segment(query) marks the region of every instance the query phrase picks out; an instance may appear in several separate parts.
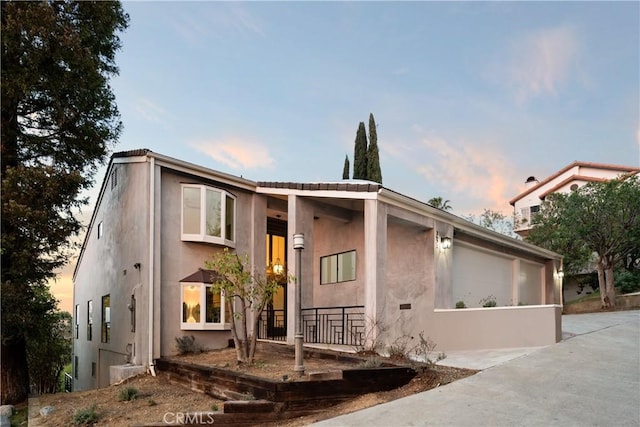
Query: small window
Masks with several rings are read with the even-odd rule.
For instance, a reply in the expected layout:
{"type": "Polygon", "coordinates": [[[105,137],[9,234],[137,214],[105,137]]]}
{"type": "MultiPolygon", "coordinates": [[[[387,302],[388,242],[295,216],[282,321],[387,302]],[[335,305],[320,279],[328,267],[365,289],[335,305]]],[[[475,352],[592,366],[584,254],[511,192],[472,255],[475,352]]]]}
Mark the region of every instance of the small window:
{"type": "Polygon", "coordinates": [[[531,206],[530,209],[531,214],[538,213],[540,210],[540,205],[534,205],[536,206],[531,206]]]}
{"type": "Polygon", "coordinates": [[[106,295],[102,297],[102,313],[101,336],[101,342],[105,343],[109,343],[111,334],[110,309],[110,295],[106,295]]]}
{"type": "Polygon", "coordinates": [[[131,297],[129,305],[130,316],[131,328],[131,332],[135,332],[136,328],[136,300],[135,295],[132,294],[131,297]]]}
{"type": "Polygon", "coordinates": [[[202,185],[182,185],[182,241],[197,241],[221,244],[233,247],[235,240],[235,197],[226,191],[202,185]]]}
{"type": "Polygon", "coordinates": [[[74,376],[75,379],[78,379],[79,367],[79,361],[78,356],[74,356],[74,362],[73,366],[74,376]]]}
{"type": "Polygon", "coordinates": [[[578,184],[575,184],[575,183],[571,185],[570,188],[571,191],[575,191],[579,188],[578,184]]]}
{"type": "Polygon", "coordinates": [[[97,371],[96,367],[96,363],[94,362],[92,362],[91,365],[91,375],[94,379],[96,376],[96,371],[97,371]]]}
{"type": "Polygon", "coordinates": [[[356,280],[356,250],[346,252],[322,257],[320,260],[321,275],[320,273],[321,284],[336,283],[356,280]]]}
{"type": "Polygon", "coordinates": [[[114,165],[111,175],[111,188],[112,190],[117,186],[118,182],[118,169],[114,165]]]}
{"type": "Polygon", "coordinates": [[[102,237],[103,233],[103,222],[101,222],[98,224],[97,231],[97,238],[100,239],[102,237]]]}
{"type": "Polygon", "coordinates": [[[224,294],[215,290],[213,286],[205,283],[182,283],[181,302],[182,309],[181,330],[217,329],[222,330],[230,329],[230,325],[226,321],[228,316],[225,310],[225,301],[224,294]]]}
{"type": "Polygon", "coordinates": [[[74,335],[77,340],[79,337],[79,304],[76,304],[75,307],[74,335]]]}
{"type": "Polygon", "coordinates": [[[92,300],[89,300],[87,304],[87,340],[90,341],[92,340],[92,335],[93,313],[93,305],[92,300]]]}

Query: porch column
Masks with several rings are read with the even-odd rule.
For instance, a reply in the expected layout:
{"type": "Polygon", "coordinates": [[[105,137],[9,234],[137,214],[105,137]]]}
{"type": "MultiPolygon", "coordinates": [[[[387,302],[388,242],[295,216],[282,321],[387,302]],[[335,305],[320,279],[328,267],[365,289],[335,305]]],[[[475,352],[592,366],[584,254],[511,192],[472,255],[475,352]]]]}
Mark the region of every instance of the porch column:
{"type": "Polygon", "coordinates": [[[385,318],[384,312],[385,294],[386,287],[385,283],[387,248],[387,210],[385,205],[376,200],[364,200],[364,274],[365,330],[366,346],[370,347],[377,341],[379,333],[379,326],[384,326],[385,318]]]}
{"type": "Polygon", "coordinates": [[[313,245],[313,209],[310,203],[300,196],[290,195],[288,199],[287,261],[287,270],[288,274],[295,274],[297,261],[293,247],[293,234],[303,233],[305,237],[305,248],[302,252],[302,277],[297,279],[295,283],[287,283],[287,336],[286,340],[287,344],[294,345],[295,323],[295,298],[296,286],[302,285],[302,295],[301,308],[313,307],[313,293],[314,279],[313,262],[314,258],[313,245]]]}

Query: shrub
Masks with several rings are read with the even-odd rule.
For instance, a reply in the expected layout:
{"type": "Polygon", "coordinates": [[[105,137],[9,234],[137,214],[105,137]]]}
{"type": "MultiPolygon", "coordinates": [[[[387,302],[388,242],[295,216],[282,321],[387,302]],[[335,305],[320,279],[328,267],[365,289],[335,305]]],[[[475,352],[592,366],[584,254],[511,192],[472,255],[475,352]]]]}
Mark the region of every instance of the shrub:
{"type": "Polygon", "coordinates": [[[92,425],[96,423],[99,419],[97,412],[97,408],[96,404],[94,404],[88,408],[79,409],[75,413],[73,418],[74,422],[74,425],[92,425]]]}
{"type": "Polygon", "coordinates": [[[461,300],[456,302],[455,307],[457,309],[462,309],[466,308],[465,302],[461,300]]]}
{"type": "Polygon", "coordinates": [[[121,401],[130,401],[135,400],[138,396],[138,391],[136,388],[132,387],[126,387],[122,389],[121,388],[119,395],[120,402],[121,401]]]}
{"type": "Polygon", "coordinates": [[[215,412],[217,412],[219,409],[218,405],[215,403],[213,403],[211,407],[211,410],[215,412]]]}
{"type": "Polygon", "coordinates": [[[154,401],[156,400],[150,399],[149,398],[148,405],[151,406],[156,406],[157,404],[158,403],[154,401]]]}
{"type": "Polygon", "coordinates": [[[176,342],[176,346],[180,354],[197,354],[202,352],[202,347],[195,342],[195,337],[192,335],[189,336],[175,337],[176,342]]]}
{"type": "Polygon", "coordinates": [[[622,294],[637,292],[636,291],[640,290],[640,272],[637,273],[626,270],[622,270],[616,272],[614,276],[615,287],[619,288],[622,294]]]}
{"type": "Polygon", "coordinates": [[[497,303],[495,298],[493,295],[489,295],[489,296],[480,300],[479,303],[482,307],[496,307],[497,305],[497,303]]]}
{"type": "Polygon", "coordinates": [[[372,356],[363,361],[358,365],[363,368],[376,368],[382,366],[383,363],[380,357],[374,356],[372,356]]]}

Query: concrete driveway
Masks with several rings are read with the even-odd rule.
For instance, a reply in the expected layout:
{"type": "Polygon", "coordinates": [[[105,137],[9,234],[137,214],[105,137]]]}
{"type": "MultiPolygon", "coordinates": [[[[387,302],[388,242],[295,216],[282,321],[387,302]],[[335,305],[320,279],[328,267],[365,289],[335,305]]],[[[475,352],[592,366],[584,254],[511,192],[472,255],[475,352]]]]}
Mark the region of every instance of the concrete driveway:
{"type": "MultiPolygon", "coordinates": [[[[319,426],[604,426],[640,426],[640,311],[586,314],[562,316],[564,341],[544,348],[518,350],[510,361],[501,360],[475,375],[442,387],[315,424],[319,426]]],[[[470,351],[459,360],[473,362],[470,351]]],[[[479,352],[479,358],[485,357],[486,353],[479,352]]]]}

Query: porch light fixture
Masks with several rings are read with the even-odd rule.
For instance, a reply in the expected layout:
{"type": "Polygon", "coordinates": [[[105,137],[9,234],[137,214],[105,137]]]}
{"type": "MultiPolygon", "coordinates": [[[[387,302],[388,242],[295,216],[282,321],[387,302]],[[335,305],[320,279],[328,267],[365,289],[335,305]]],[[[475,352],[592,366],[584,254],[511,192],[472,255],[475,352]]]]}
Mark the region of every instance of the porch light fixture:
{"type": "Polygon", "coordinates": [[[294,338],[294,347],[295,359],[294,372],[297,372],[301,377],[304,373],[303,344],[302,322],[301,313],[301,295],[302,277],[301,273],[302,255],[302,250],[304,250],[304,234],[299,233],[293,236],[293,247],[296,252],[296,282],[295,307],[295,320],[296,328],[294,338]]]}
{"type": "Polygon", "coordinates": [[[451,248],[452,244],[452,240],[450,237],[446,236],[441,238],[441,248],[446,250],[451,248]]]}
{"type": "Polygon", "coordinates": [[[557,272],[558,278],[562,279],[564,276],[564,272],[562,266],[560,267],[559,268],[557,272]]]}
{"type": "Polygon", "coordinates": [[[283,274],[284,270],[284,266],[281,262],[280,258],[277,258],[276,261],[273,266],[273,272],[275,275],[279,275],[283,274]]]}

